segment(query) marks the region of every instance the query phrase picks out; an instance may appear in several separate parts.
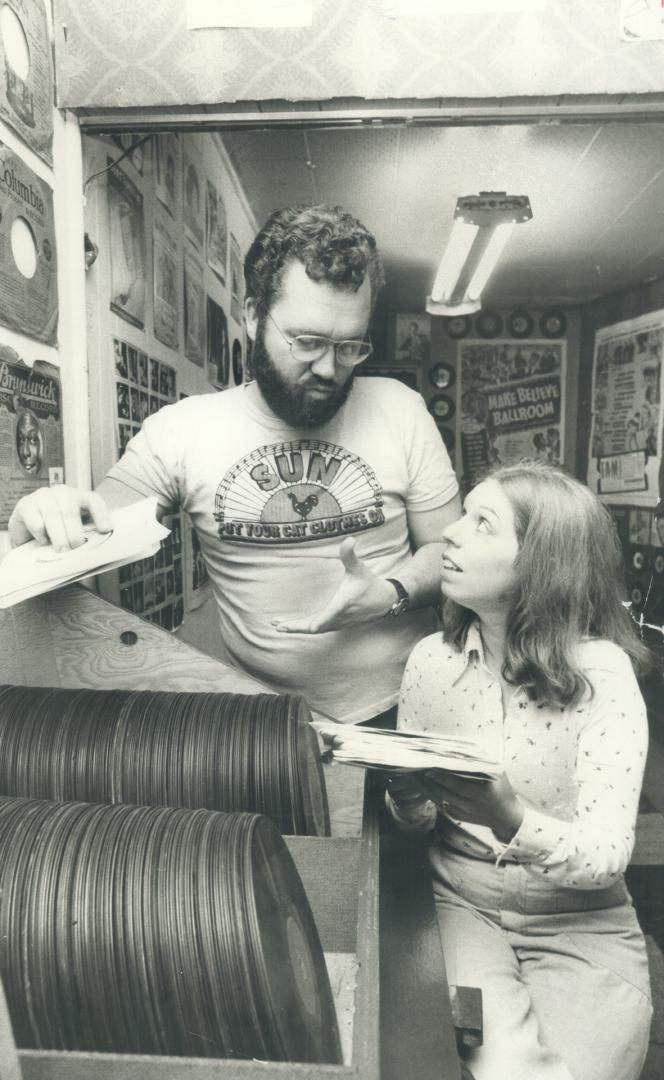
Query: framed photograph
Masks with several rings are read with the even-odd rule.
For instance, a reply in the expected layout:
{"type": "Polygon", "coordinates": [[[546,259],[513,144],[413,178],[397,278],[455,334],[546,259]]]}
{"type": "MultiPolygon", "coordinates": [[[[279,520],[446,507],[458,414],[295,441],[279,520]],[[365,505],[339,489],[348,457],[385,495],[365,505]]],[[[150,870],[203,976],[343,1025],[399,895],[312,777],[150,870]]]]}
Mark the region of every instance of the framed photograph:
{"type": "Polygon", "coordinates": [[[429,315],[418,313],[398,313],[395,317],[395,338],[394,357],[396,362],[409,366],[414,365],[421,368],[428,366],[430,354],[430,338],[431,334],[430,319],[429,315]]]}

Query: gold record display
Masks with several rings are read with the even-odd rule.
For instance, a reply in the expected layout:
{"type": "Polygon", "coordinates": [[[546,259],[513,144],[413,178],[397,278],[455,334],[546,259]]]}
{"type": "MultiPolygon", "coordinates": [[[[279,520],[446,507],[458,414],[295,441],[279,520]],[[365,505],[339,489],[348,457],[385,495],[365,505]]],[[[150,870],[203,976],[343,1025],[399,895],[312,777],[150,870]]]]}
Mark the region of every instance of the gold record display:
{"type": "Polygon", "coordinates": [[[49,344],[55,344],[58,314],[56,270],[56,254],[52,189],[4,144],[0,141],[0,297],[0,324],[49,344]]]}
{"type": "Polygon", "coordinates": [[[53,164],[52,149],[53,127],[53,62],[44,0],[4,0],[0,7],[0,116],[36,154],[49,164],[53,164]]]}

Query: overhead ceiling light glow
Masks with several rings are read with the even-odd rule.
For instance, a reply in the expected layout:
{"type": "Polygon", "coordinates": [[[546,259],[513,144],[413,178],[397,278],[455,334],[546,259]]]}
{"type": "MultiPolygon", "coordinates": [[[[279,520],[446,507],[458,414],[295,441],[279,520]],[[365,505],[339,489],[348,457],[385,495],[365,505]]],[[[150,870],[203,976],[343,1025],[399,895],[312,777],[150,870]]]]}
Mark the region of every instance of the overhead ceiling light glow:
{"type": "Polygon", "coordinates": [[[464,196],[457,200],[454,223],[426,305],[427,313],[435,315],[469,314],[480,309],[482,292],[502,253],[515,225],[531,219],[532,213],[528,196],[509,196],[504,192],[480,192],[479,196],[464,196]]]}

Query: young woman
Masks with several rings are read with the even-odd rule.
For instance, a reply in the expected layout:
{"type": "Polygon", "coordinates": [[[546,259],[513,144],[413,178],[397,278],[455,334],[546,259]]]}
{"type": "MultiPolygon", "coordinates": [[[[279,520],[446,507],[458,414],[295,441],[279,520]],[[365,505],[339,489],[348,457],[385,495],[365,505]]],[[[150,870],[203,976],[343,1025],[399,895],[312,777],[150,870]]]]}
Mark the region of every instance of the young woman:
{"type": "Polygon", "coordinates": [[[633,670],[648,658],[622,603],[620,552],[610,515],[587,487],[550,465],[534,462],[499,468],[469,493],[462,517],[445,530],[442,570],[444,632],[423,639],[411,653],[402,683],[398,727],[469,737],[504,769],[498,779],[481,783],[438,771],[388,781],[387,807],[402,828],[433,831],[430,860],[449,983],[482,988],[485,1041],[467,1061],[475,1080],[638,1080],[647,1048],[651,1011],[645,944],[622,876],[631,854],[647,744],[646,711],[633,670]]]}

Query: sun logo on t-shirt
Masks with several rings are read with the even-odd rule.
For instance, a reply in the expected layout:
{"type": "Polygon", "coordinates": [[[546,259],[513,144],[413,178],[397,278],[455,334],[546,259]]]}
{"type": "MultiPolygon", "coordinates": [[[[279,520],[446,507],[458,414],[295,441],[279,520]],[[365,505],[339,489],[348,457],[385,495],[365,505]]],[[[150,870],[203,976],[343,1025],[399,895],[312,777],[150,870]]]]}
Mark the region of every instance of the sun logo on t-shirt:
{"type": "Polygon", "coordinates": [[[328,536],[360,532],[384,522],[382,490],[373,471],[362,459],[338,446],[318,440],[305,439],[262,446],[240,460],[227,472],[216,493],[214,516],[218,524],[219,536],[225,540],[255,543],[294,543],[320,539],[328,536]]]}

